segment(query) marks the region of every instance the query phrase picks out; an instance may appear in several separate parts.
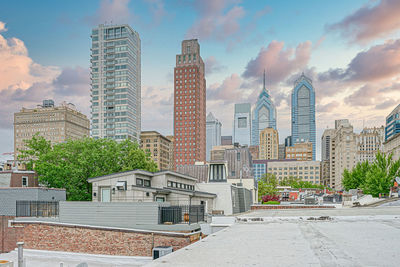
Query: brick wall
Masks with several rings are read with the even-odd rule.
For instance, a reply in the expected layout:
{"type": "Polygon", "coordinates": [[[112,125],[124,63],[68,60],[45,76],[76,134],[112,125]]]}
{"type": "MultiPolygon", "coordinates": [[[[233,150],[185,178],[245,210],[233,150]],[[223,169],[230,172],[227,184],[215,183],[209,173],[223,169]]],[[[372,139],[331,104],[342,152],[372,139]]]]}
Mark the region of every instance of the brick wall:
{"type": "Polygon", "coordinates": [[[98,227],[64,225],[51,223],[28,223],[16,222],[12,225],[20,226],[21,232],[21,241],[25,242],[24,248],[31,249],[74,252],[81,253],[114,255],[137,256],[152,256],[152,248],[156,246],[172,246],[174,251],[199,240],[200,235],[197,233],[187,235],[183,234],[142,232],[133,230],[109,229],[98,227]]]}
{"type": "Polygon", "coordinates": [[[8,227],[8,221],[14,219],[14,217],[10,216],[0,216],[0,253],[4,253],[9,252],[15,249],[16,248],[16,244],[18,237],[18,232],[16,232],[20,229],[16,228],[8,227]]]}

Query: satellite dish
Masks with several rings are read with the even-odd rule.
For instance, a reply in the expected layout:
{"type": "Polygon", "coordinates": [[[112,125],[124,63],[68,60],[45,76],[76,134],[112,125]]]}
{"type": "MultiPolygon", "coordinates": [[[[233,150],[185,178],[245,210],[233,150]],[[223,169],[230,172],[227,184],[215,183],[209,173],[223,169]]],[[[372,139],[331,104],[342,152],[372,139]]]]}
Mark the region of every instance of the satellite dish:
{"type": "Polygon", "coordinates": [[[395,179],[398,185],[400,185],[400,177],[396,177],[395,179]]]}

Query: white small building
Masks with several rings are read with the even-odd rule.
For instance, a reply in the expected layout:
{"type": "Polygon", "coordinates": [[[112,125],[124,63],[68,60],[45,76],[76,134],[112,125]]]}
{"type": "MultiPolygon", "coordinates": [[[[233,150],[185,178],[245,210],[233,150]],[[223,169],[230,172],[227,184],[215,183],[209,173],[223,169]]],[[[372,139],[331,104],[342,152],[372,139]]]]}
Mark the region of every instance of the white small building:
{"type": "Polygon", "coordinates": [[[87,179],[92,185],[92,202],[168,202],[172,205],[205,205],[207,213],[211,213],[213,208],[213,204],[216,194],[199,191],[197,191],[196,183],[197,179],[190,176],[171,171],[150,172],[142,170],[134,170],[102,176],[87,179]]]}

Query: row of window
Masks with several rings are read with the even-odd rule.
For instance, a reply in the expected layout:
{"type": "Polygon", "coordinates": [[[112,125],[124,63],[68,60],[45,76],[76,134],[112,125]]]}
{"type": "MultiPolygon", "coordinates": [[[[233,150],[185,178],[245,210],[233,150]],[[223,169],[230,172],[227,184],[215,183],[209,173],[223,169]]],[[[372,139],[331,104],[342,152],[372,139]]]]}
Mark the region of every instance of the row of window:
{"type": "Polygon", "coordinates": [[[170,181],[167,182],[167,187],[174,188],[178,188],[188,190],[194,191],[194,186],[192,185],[170,181]]]}

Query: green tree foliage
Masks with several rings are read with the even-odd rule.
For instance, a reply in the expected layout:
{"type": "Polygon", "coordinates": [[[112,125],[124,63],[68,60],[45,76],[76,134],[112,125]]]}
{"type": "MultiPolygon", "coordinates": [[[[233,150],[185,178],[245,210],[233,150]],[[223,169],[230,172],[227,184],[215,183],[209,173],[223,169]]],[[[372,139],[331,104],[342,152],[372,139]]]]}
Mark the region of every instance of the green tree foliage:
{"type": "Polygon", "coordinates": [[[67,193],[67,200],[82,201],[91,200],[91,186],[87,181],[88,178],[95,177],[129,170],[140,169],[153,172],[157,171],[157,166],[151,159],[149,155],[139,148],[138,144],[128,140],[118,143],[116,141],[108,139],[98,139],[86,138],[78,140],[69,140],[66,142],[52,145],[42,137],[36,135],[30,140],[26,141],[27,150],[21,151],[20,160],[28,160],[28,167],[33,168],[37,172],[40,183],[48,187],[55,188],[65,188],[67,193]]]}
{"type": "Polygon", "coordinates": [[[392,154],[388,155],[378,152],[375,160],[372,164],[365,162],[357,164],[351,171],[345,170],[343,174],[343,178],[342,183],[345,189],[345,190],[361,188],[365,194],[370,194],[375,197],[379,196],[380,193],[386,194],[390,192],[390,187],[393,186],[395,178],[400,175],[400,159],[395,162],[392,158],[392,154]]]}
{"type": "Polygon", "coordinates": [[[275,175],[273,174],[268,173],[264,174],[258,182],[258,197],[260,202],[262,200],[262,196],[267,195],[273,195],[277,193],[278,191],[277,189],[278,181],[275,175]]]}
{"type": "Polygon", "coordinates": [[[366,176],[371,167],[371,164],[367,161],[365,161],[361,163],[357,163],[357,165],[350,171],[346,169],[345,169],[343,173],[342,184],[345,190],[354,189],[361,189],[361,186],[364,184],[366,176]]]}

